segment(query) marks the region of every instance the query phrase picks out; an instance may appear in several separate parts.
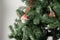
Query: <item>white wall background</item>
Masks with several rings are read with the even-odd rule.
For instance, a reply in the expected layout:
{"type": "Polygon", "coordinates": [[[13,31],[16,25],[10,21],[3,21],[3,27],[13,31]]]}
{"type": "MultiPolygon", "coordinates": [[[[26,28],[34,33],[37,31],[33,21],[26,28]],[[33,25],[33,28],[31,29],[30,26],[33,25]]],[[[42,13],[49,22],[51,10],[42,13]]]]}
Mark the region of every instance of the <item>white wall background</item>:
{"type": "MultiPolygon", "coordinates": [[[[20,1],[22,0],[2,0],[2,14],[1,18],[2,16],[1,20],[2,18],[1,24],[2,22],[2,27],[0,29],[2,30],[1,32],[2,36],[1,34],[0,37],[1,35],[0,40],[10,40],[8,36],[10,32],[9,27],[8,26],[14,23],[14,21],[17,17],[16,13],[16,9],[20,6],[25,5],[20,1]]],[[[48,40],[52,40],[51,36],[48,40]]],[[[15,39],[10,39],[13,40],[15,39]]]]}
{"type": "Polygon", "coordinates": [[[2,29],[3,33],[2,31],[3,37],[2,35],[2,40],[10,40],[8,36],[10,32],[10,31],[8,26],[14,23],[14,19],[15,20],[17,16],[16,13],[16,9],[20,6],[25,5],[20,1],[22,0],[2,0],[3,11],[2,9],[3,13],[2,16],[3,14],[3,25],[2,29]]]}
{"type": "Polygon", "coordinates": [[[2,10],[1,6],[2,8],[1,1],[1,0],[0,1],[0,40],[1,40],[1,38],[2,34],[1,36],[2,30],[1,32],[2,28],[1,30],[2,23],[1,21],[2,19],[2,14],[1,16],[2,11],[1,8],[2,10]]]}

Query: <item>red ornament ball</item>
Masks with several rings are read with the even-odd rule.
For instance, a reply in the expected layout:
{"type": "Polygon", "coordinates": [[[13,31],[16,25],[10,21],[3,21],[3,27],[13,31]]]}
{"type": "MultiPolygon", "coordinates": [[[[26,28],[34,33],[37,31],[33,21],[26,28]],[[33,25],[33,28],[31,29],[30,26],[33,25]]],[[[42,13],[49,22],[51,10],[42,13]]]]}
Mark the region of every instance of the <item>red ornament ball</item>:
{"type": "Polygon", "coordinates": [[[25,22],[29,19],[28,18],[27,14],[24,14],[21,18],[22,23],[27,23],[25,22]]]}
{"type": "Polygon", "coordinates": [[[20,18],[23,20],[27,20],[28,18],[27,14],[25,14],[20,18]]]}

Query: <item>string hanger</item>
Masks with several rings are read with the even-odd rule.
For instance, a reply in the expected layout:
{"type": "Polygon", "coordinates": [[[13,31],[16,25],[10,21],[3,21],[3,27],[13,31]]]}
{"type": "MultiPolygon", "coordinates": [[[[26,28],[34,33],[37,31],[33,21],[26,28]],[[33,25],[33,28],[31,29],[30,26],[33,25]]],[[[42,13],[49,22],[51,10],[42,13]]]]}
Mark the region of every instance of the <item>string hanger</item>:
{"type": "Polygon", "coordinates": [[[30,4],[29,5],[26,9],[25,13],[21,18],[22,23],[26,23],[27,20],[29,20],[28,17],[28,15],[27,15],[30,10],[31,5],[32,7],[32,2],[34,1],[30,0],[30,4]]]}
{"type": "Polygon", "coordinates": [[[27,13],[29,12],[33,2],[33,0],[30,0],[30,4],[29,5],[26,9],[25,14],[29,14],[27,13]]]}

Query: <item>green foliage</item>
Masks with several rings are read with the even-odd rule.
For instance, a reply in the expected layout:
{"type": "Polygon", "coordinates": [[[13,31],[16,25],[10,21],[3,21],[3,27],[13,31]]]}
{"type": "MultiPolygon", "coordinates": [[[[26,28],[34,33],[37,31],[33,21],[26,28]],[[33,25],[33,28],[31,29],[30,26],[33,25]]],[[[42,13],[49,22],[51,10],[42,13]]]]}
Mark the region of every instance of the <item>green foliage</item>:
{"type": "MultiPolygon", "coordinates": [[[[60,9],[60,0],[33,0],[33,3],[30,9],[31,9],[27,15],[28,15],[28,19],[29,19],[26,23],[22,23],[21,18],[23,14],[24,16],[25,11],[24,10],[28,7],[21,6],[23,7],[20,7],[16,10],[18,15],[19,15],[19,19],[16,19],[14,25],[14,26],[9,25],[11,26],[9,26],[11,31],[11,35],[8,37],[13,38],[15,38],[17,40],[47,40],[47,38],[50,34],[51,35],[53,36],[53,40],[58,40],[56,39],[60,38],[60,29],[58,31],[57,28],[60,28],[60,12],[59,13],[60,9]],[[50,6],[51,8],[54,12],[56,16],[57,17],[51,17],[49,16],[50,10],[50,6]],[[49,25],[48,29],[45,29],[45,26],[46,28],[48,24],[49,25]],[[51,33],[49,34],[48,30],[51,30],[51,33]],[[51,5],[51,3],[52,3],[52,4],[51,5]]],[[[25,2],[27,6],[30,4],[30,0],[21,0],[22,2],[26,1],[25,2]]]]}
{"type": "Polygon", "coordinates": [[[24,13],[24,11],[22,11],[26,8],[24,7],[19,7],[16,11],[19,16],[21,17],[24,13]]]}
{"type": "Polygon", "coordinates": [[[50,24],[49,23],[50,27],[48,28],[52,29],[56,28],[60,26],[60,24],[57,20],[56,22],[54,22],[50,24]]]}
{"type": "Polygon", "coordinates": [[[54,3],[54,7],[53,8],[56,13],[57,18],[60,22],[60,17],[59,19],[60,15],[60,11],[59,13],[60,9],[60,4],[58,3],[54,3]]]}
{"type": "Polygon", "coordinates": [[[34,25],[35,24],[39,24],[40,20],[40,17],[37,17],[40,16],[39,14],[38,16],[36,15],[34,19],[33,20],[34,25]]]}

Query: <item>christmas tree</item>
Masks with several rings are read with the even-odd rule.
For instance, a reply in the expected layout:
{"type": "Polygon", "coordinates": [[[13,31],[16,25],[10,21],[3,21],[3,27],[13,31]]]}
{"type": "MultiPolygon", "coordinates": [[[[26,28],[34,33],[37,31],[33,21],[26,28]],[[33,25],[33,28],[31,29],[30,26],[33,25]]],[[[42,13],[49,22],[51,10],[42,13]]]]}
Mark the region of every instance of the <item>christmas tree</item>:
{"type": "Polygon", "coordinates": [[[56,40],[60,38],[60,11],[59,13],[60,9],[60,0],[21,0],[23,3],[24,1],[27,6],[25,7],[20,7],[16,10],[17,12],[17,14],[19,18],[15,20],[14,27],[10,25],[9,28],[10,26],[11,31],[11,35],[8,37],[13,38],[15,38],[17,40],[47,40],[48,37],[51,36],[53,37],[53,40],[56,40]]]}

